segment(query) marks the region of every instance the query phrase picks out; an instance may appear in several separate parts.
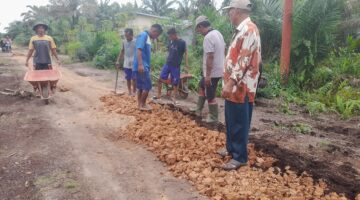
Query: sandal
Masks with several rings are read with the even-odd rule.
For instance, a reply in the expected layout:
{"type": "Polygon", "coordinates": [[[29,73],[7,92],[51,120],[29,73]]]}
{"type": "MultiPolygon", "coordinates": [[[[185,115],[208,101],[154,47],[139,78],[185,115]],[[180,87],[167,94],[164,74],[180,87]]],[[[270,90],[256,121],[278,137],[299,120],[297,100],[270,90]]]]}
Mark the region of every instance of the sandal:
{"type": "Polygon", "coordinates": [[[217,154],[218,154],[222,157],[225,157],[230,155],[226,148],[223,148],[219,150],[218,149],[217,154]]]}
{"type": "Polygon", "coordinates": [[[152,107],[148,105],[144,105],[146,106],[140,107],[141,112],[142,111],[151,111],[152,109],[152,107]]]}
{"type": "Polygon", "coordinates": [[[248,165],[246,163],[242,163],[233,159],[230,160],[230,161],[222,166],[221,167],[222,169],[227,171],[236,170],[243,166],[244,166],[248,165]]]}

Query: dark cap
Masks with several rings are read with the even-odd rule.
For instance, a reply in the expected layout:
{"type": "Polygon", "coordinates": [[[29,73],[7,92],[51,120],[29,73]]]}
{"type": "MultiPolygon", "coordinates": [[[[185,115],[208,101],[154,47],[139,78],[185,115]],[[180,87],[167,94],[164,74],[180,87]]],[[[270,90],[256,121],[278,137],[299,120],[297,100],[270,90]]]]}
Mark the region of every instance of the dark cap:
{"type": "Polygon", "coordinates": [[[39,22],[37,23],[33,26],[33,30],[36,31],[36,30],[39,26],[43,26],[46,31],[48,29],[48,25],[44,24],[46,23],[39,22]]]}

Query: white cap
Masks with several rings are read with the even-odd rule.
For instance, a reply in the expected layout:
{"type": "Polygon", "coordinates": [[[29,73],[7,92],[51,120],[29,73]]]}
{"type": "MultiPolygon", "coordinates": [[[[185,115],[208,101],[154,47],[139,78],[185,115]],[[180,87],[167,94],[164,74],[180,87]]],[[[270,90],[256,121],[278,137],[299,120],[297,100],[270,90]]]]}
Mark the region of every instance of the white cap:
{"type": "Polygon", "coordinates": [[[224,7],[223,9],[237,8],[250,11],[252,10],[252,2],[251,4],[250,0],[232,0],[229,5],[229,6],[224,7]]]}
{"type": "Polygon", "coordinates": [[[204,22],[208,22],[209,21],[207,17],[205,16],[200,16],[196,18],[195,23],[195,27],[197,27],[200,23],[204,22]]]}

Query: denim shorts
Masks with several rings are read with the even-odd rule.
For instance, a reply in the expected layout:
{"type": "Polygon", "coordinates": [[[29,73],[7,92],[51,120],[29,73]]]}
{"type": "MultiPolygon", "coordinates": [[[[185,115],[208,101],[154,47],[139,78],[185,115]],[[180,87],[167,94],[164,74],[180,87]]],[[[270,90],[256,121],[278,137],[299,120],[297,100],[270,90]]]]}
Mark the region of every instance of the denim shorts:
{"type": "Polygon", "coordinates": [[[130,80],[136,80],[136,76],[134,72],[133,72],[131,68],[124,68],[125,78],[125,79],[129,81],[130,80]]]}
{"type": "Polygon", "coordinates": [[[143,73],[137,72],[139,71],[134,71],[136,77],[137,89],[139,90],[150,91],[152,87],[152,83],[149,71],[144,71],[143,73]]]}
{"type": "Polygon", "coordinates": [[[169,74],[171,79],[171,83],[174,87],[175,86],[179,85],[180,79],[180,67],[176,67],[170,66],[166,64],[165,64],[162,69],[160,76],[161,79],[166,80],[169,78],[169,74]]]}

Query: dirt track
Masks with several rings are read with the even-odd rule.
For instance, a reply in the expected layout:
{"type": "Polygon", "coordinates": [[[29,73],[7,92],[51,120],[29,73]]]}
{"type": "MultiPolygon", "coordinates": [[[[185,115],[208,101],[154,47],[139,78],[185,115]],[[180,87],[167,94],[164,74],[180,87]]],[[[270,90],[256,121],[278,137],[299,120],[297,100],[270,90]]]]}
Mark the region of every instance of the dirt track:
{"type": "MultiPolygon", "coordinates": [[[[99,98],[104,95],[109,93],[111,84],[107,81],[103,84],[85,76],[84,73],[89,75],[93,73],[90,69],[79,74],[79,70],[75,72],[63,67],[62,71],[63,77],[59,85],[66,92],[61,92],[54,97],[48,106],[44,106],[43,102],[35,98],[30,99],[0,95],[0,199],[105,199],[204,199],[187,182],[174,178],[152,154],[140,146],[124,141],[112,142],[110,135],[116,130],[126,126],[134,120],[132,116],[106,114],[102,110],[99,98]]],[[[25,57],[21,56],[10,57],[2,55],[1,60],[0,88],[31,90],[28,84],[21,81],[25,71],[23,64],[25,57]]],[[[66,66],[71,68],[76,66],[66,66]]]]}
{"type": "MultiPolygon", "coordinates": [[[[105,112],[99,98],[108,94],[112,87],[113,74],[108,71],[97,70],[82,64],[64,65],[62,71],[63,77],[58,87],[63,91],[57,94],[49,106],[45,106],[39,99],[30,99],[0,95],[0,197],[7,199],[203,199],[188,182],[173,177],[151,152],[146,151],[144,147],[129,142],[119,135],[129,134],[133,136],[124,137],[139,143],[132,133],[140,128],[132,125],[139,122],[133,112],[117,114],[105,112]],[[127,130],[126,127],[133,127],[134,130],[127,130]]],[[[294,172],[300,174],[305,171],[314,176],[316,185],[319,178],[324,178],[328,185],[323,188],[325,193],[335,191],[353,197],[359,192],[360,147],[359,143],[358,118],[348,122],[340,121],[335,117],[321,116],[317,118],[310,118],[299,109],[297,115],[285,115],[277,110],[278,104],[267,100],[259,100],[255,112],[251,139],[255,144],[257,152],[262,151],[279,160],[274,166],[282,170],[289,165],[294,172]],[[305,123],[312,126],[311,132],[302,135],[294,130],[294,126],[300,123],[305,123]]],[[[31,90],[28,84],[21,81],[26,69],[22,65],[24,59],[23,55],[12,57],[2,54],[0,58],[0,90],[5,88],[31,90]]],[[[223,193],[212,193],[214,197],[197,185],[198,189],[204,194],[217,198],[223,193]]],[[[147,142],[140,143],[150,146],[150,151],[156,148],[147,142]]],[[[180,102],[184,107],[188,106],[189,102],[180,102]]],[[[128,101],[120,96],[118,102],[128,101]]],[[[208,128],[222,130],[221,126],[208,128]]],[[[167,160],[158,155],[161,160],[169,164],[167,160]]],[[[186,108],[179,108],[186,114],[186,108]]],[[[144,127],[141,131],[148,131],[144,127]]],[[[173,169],[173,173],[180,173],[173,169]]],[[[196,183],[198,179],[190,181],[196,183]]]]}

